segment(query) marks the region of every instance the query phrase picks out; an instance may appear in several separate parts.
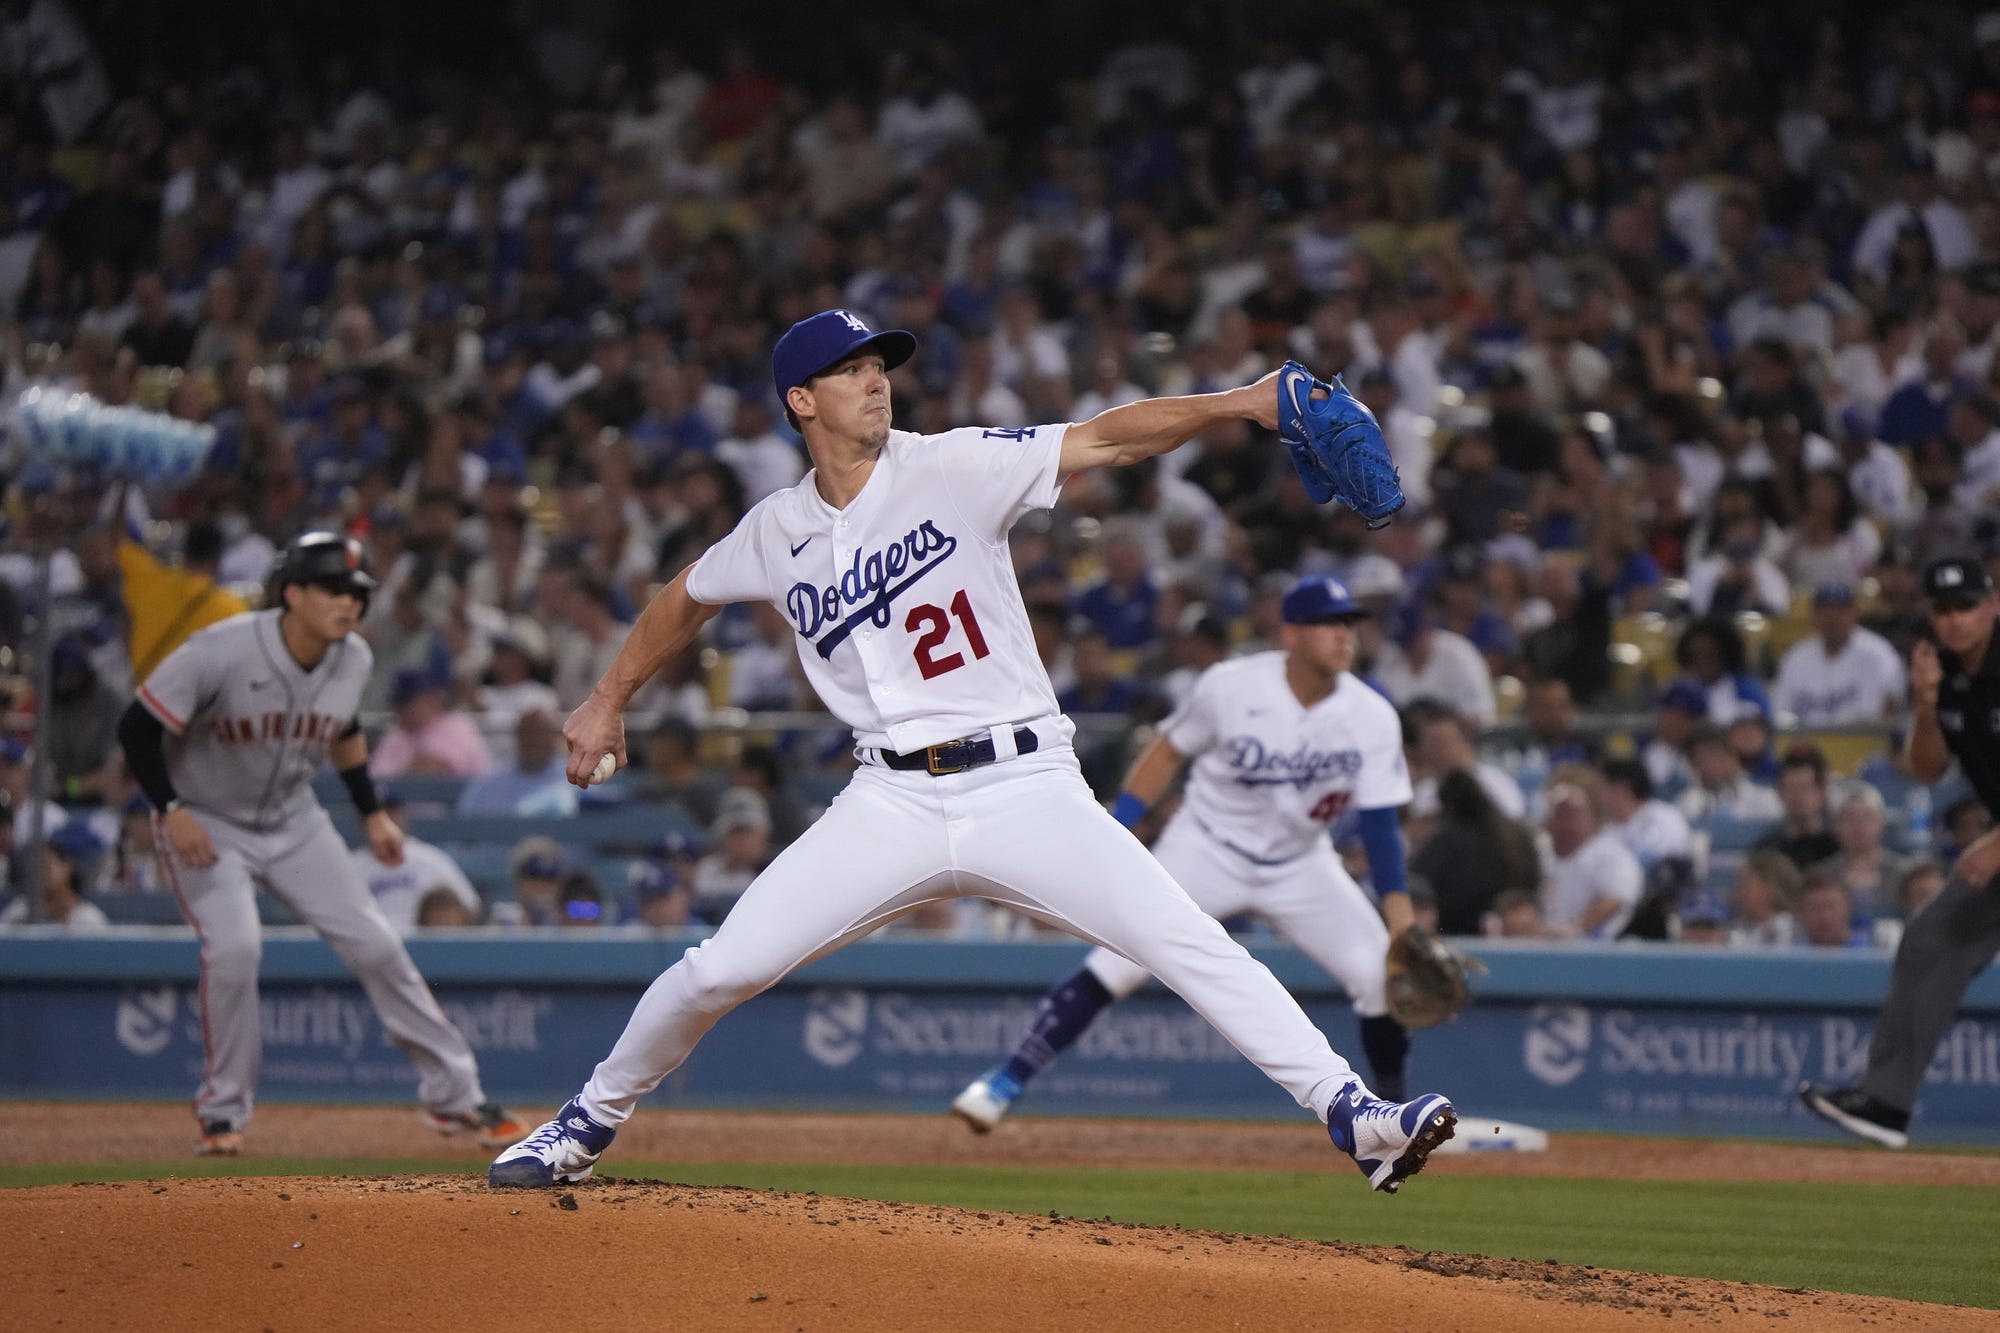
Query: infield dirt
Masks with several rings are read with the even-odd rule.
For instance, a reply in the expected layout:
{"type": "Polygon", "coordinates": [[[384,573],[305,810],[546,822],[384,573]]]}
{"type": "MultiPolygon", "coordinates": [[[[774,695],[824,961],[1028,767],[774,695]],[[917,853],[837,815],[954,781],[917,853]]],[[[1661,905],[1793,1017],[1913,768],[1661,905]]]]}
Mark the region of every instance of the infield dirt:
{"type": "MultiPolygon", "coordinates": [[[[2000,1329],[1996,1312],[1773,1287],[1313,1241],[647,1181],[599,1180],[558,1193],[492,1191],[468,1176],[177,1179],[0,1190],[0,1275],[9,1294],[6,1327],[113,1329],[546,1329],[583,1323],[594,1329],[1031,1330],[1295,1329],[1548,1330],[1651,1327],[1937,1330],[2000,1329]]],[[[1325,1148],[1310,1127],[1082,1122],[1026,1119],[980,1141],[943,1119],[676,1113],[643,1115],[619,1140],[629,1159],[1184,1165],[1195,1141],[1209,1165],[1247,1169],[1326,1169],[1325,1148]]],[[[1548,1155],[1435,1158],[1431,1172],[2000,1183],[2000,1158],[1681,1142],[1669,1153],[1627,1140],[1558,1139],[1548,1155]]],[[[8,1161],[157,1159],[185,1152],[189,1128],[179,1112],[156,1107],[64,1106],[59,1114],[18,1104],[0,1107],[0,1137],[8,1161]]],[[[251,1143],[257,1153],[440,1156],[407,1110],[272,1107],[260,1112],[251,1143]]]]}

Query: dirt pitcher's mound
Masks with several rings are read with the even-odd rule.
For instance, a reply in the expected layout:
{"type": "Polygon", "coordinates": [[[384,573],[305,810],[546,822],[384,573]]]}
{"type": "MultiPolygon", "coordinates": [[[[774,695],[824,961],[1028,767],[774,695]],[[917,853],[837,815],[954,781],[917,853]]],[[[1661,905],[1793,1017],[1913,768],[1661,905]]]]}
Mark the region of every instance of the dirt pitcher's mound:
{"type": "Polygon", "coordinates": [[[0,1191],[0,1264],[11,1327],[168,1330],[477,1329],[485,1333],[558,1328],[776,1330],[1088,1330],[1376,1328],[1486,1331],[1655,1327],[1950,1330],[1994,1327],[1993,1312],[1759,1286],[1316,1242],[735,1189],[605,1180],[561,1192],[499,1191],[453,1177],[166,1180],[0,1191]]]}

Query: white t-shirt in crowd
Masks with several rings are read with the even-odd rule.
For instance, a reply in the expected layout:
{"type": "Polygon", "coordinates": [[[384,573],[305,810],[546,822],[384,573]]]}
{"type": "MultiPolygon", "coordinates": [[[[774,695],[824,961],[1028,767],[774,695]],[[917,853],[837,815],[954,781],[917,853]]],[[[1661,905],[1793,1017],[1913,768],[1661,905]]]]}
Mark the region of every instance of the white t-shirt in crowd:
{"type": "Polygon", "coordinates": [[[1622,908],[1591,932],[1591,938],[1612,939],[1621,931],[1641,898],[1644,876],[1637,858],[1611,831],[1602,829],[1564,858],[1556,856],[1543,840],[1545,875],[1540,899],[1545,923],[1554,930],[1577,925],[1600,897],[1613,897],[1622,908]]]}

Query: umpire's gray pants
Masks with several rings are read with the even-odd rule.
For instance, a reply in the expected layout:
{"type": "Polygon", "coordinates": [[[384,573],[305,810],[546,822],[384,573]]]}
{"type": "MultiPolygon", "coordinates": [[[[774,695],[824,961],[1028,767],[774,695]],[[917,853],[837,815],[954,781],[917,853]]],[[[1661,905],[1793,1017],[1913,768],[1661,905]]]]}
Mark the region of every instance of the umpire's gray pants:
{"type": "Polygon", "coordinates": [[[201,945],[200,1013],[205,1051],[204,1075],[194,1104],[198,1120],[243,1128],[250,1116],[261,1068],[262,1036],[258,981],[262,933],[254,896],[257,880],[319,934],[360,981],[388,1035],[418,1068],[420,1102],[426,1107],[449,1115],[470,1111],[484,1101],[473,1053],[462,1035],[443,1014],[396,931],[376,904],[325,811],[315,808],[302,821],[278,832],[260,833],[200,811],[191,811],[212,840],[218,859],[207,868],[176,862],[159,839],[170,885],[201,945]]]}
{"type": "Polygon", "coordinates": [[[1906,1112],[1914,1106],[1922,1080],[1969,984],[2000,953],[2000,878],[1977,888],[1953,875],[1936,898],[1909,920],[1895,957],[1891,986],[1870,1043],[1868,1066],[1858,1086],[1874,1099],[1906,1112]]]}

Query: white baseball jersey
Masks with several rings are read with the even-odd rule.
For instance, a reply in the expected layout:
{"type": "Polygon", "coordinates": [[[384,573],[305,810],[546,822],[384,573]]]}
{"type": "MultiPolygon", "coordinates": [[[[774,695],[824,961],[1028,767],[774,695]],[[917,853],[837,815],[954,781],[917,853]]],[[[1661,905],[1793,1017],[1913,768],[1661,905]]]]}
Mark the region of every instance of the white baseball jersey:
{"type": "Polygon", "coordinates": [[[1892,644],[1876,633],[1858,626],[1838,653],[1829,654],[1822,638],[1816,634],[1793,645],[1782,657],[1773,693],[1773,709],[1796,716],[1798,726],[1805,728],[1878,721],[1903,702],[1906,689],[1904,668],[1892,644]]]}
{"type": "Polygon", "coordinates": [[[280,829],[318,807],[308,784],[326,763],[330,745],[353,723],[372,668],[372,651],[358,633],[332,644],[316,667],[305,669],[284,644],[279,625],[282,612],[275,608],[235,616],[198,631],[166,658],[139,687],[138,698],[176,740],[167,745],[168,772],[178,795],[190,806],[252,830],[280,829]]]}
{"type": "Polygon", "coordinates": [[[405,836],[401,863],[386,867],[366,844],[351,849],[352,862],[387,919],[404,935],[416,928],[418,912],[424,898],[433,890],[441,887],[450,891],[476,918],[483,914],[484,906],[479,894],[456,862],[441,849],[418,838],[405,836]]]}
{"type": "Polygon", "coordinates": [[[843,510],[822,499],[813,474],[762,501],[689,569],[686,587],[696,601],[713,604],[752,600],[768,601],[789,617],[808,679],[827,708],[856,731],[858,744],[905,753],[1000,726],[1058,715],[1058,704],[1035,647],[1006,540],[1007,531],[1029,510],[1053,506],[1059,486],[1057,465],[1065,424],[1022,429],[964,428],[930,436],[892,430],[862,492],[843,510]]]}
{"type": "Polygon", "coordinates": [[[1397,808],[1409,802],[1412,791],[1402,749],[1400,722],[1393,704],[1349,672],[1340,674],[1335,691],[1309,708],[1301,705],[1285,676],[1286,653],[1274,650],[1220,663],[1203,672],[1190,699],[1163,724],[1162,734],[1177,752],[1192,758],[1182,811],[1210,836],[1257,862],[1274,863],[1300,857],[1326,839],[1329,824],[1347,809],[1397,808]]]}

